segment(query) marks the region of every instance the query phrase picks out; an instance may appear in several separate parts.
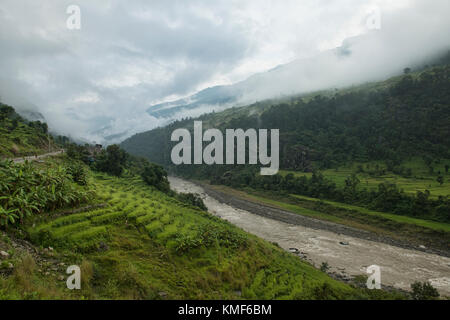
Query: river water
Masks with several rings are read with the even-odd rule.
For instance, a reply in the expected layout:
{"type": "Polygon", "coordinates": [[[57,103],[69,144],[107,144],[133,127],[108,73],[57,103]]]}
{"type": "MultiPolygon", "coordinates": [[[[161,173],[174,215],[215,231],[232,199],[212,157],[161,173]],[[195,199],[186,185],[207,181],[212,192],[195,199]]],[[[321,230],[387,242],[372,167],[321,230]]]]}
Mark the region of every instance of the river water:
{"type": "Polygon", "coordinates": [[[359,275],[366,274],[366,267],[377,264],[381,269],[381,284],[406,290],[410,290],[410,284],[416,281],[429,281],[443,295],[450,296],[450,258],[424,252],[401,248],[382,243],[374,242],[337,234],[329,231],[312,229],[297,225],[293,225],[259,216],[246,211],[235,208],[220,202],[210,196],[199,186],[188,181],[173,177],[169,177],[171,188],[179,192],[199,194],[210,212],[244,230],[268,241],[278,243],[283,249],[288,250],[292,248],[298,249],[301,253],[302,258],[319,267],[323,261],[330,265],[330,271],[345,277],[352,277],[359,275]]]}

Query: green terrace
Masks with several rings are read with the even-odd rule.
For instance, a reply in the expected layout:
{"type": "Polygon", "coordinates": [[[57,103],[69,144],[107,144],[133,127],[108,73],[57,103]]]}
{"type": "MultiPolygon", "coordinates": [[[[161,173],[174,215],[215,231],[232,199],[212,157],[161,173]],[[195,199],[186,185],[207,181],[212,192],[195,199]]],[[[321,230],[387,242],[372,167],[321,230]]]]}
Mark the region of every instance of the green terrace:
{"type": "Polygon", "coordinates": [[[150,192],[140,178],[120,179],[104,175],[96,175],[94,187],[100,197],[100,201],[108,202],[107,207],[81,213],[64,216],[29,229],[32,240],[40,243],[45,246],[51,245],[69,248],[76,248],[82,251],[96,249],[100,241],[107,240],[110,233],[108,229],[114,224],[123,225],[130,223],[144,230],[156,240],[171,247],[176,245],[175,237],[180,234],[188,236],[196,237],[196,231],[203,221],[200,210],[193,209],[175,199],[158,192],[150,192]]]}
{"type": "MultiPolygon", "coordinates": [[[[410,176],[404,176],[387,171],[385,163],[381,161],[374,161],[367,163],[352,163],[346,166],[341,166],[335,169],[329,169],[321,171],[324,176],[334,182],[339,187],[344,187],[346,179],[355,172],[360,180],[359,189],[366,188],[370,190],[376,189],[380,183],[391,183],[396,184],[407,193],[411,194],[415,194],[419,191],[423,192],[426,190],[430,191],[430,196],[435,199],[441,196],[448,196],[450,193],[450,181],[444,165],[448,164],[448,160],[442,160],[438,163],[433,163],[433,173],[429,173],[431,172],[422,159],[414,158],[401,164],[403,168],[410,170],[410,176]],[[385,171],[383,175],[371,175],[368,171],[374,171],[376,167],[385,171]],[[444,175],[444,183],[440,184],[437,180],[439,172],[444,175]]],[[[313,174],[295,171],[284,170],[280,170],[280,174],[284,176],[290,173],[297,177],[304,176],[310,178],[313,174]]]]}

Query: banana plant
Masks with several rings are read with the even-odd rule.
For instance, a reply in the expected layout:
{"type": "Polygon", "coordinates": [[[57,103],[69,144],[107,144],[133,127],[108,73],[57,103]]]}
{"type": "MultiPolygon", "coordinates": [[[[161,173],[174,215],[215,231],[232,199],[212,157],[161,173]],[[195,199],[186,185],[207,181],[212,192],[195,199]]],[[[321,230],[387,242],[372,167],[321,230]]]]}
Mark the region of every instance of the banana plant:
{"type": "Polygon", "coordinates": [[[9,223],[14,224],[19,217],[14,213],[18,211],[18,209],[8,209],[10,210],[4,209],[1,205],[0,208],[0,225],[6,226],[9,223]]]}
{"type": "Polygon", "coordinates": [[[70,174],[69,170],[62,166],[57,166],[50,164],[46,168],[40,169],[27,162],[20,164],[16,164],[9,162],[0,161],[0,220],[2,224],[22,222],[26,218],[34,214],[38,214],[47,211],[53,211],[58,208],[65,207],[71,205],[78,205],[91,199],[93,194],[91,191],[85,191],[86,187],[81,187],[75,184],[70,174]]]}

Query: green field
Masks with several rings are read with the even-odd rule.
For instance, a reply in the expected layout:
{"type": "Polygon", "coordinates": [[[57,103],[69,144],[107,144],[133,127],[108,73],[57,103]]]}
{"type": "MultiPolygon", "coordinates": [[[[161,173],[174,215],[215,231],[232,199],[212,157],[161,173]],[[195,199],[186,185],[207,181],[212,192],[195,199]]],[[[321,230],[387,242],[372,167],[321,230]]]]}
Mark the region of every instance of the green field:
{"type": "MultiPolygon", "coordinates": [[[[430,175],[429,171],[422,159],[414,159],[401,164],[406,168],[410,168],[412,173],[411,177],[403,177],[388,171],[385,175],[374,177],[365,172],[358,172],[358,166],[362,166],[363,170],[367,170],[367,164],[359,163],[354,163],[348,166],[340,167],[336,169],[328,169],[321,172],[325,177],[336,183],[338,187],[345,187],[345,181],[352,173],[356,173],[360,181],[359,189],[376,189],[380,183],[395,183],[408,194],[415,194],[419,191],[429,190],[433,199],[439,196],[450,196],[450,173],[445,174],[445,165],[450,164],[450,160],[443,160],[438,163],[433,164],[434,173],[430,175]],[[438,172],[441,172],[445,181],[441,186],[437,181],[438,172]]],[[[285,175],[291,173],[295,176],[302,176],[311,177],[313,173],[307,173],[283,170],[279,173],[285,175]]],[[[369,165],[372,170],[377,164],[382,168],[386,168],[383,162],[370,162],[369,165]]]]}
{"type": "Polygon", "coordinates": [[[331,205],[337,208],[342,208],[359,212],[359,213],[369,215],[376,216],[391,220],[396,222],[420,226],[426,228],[428,228],[432,230],[450,232],[450,224],[445,223],[413,218],[411,217],[392,214],[376,211],[371,210],[361,207],[342,203],[324,200],[317,199],[299,195],[290,195],[293,197],[304,200],[316,202],[320,202],[331,205]]]}
{"type": "Polygon", "coordinates": [[[413,218],[406,216],[381,212],[367,209],[362,207],[355,206],[343,203],[325,200],[321,200],[313,198],[297,195],[290,195],[293,197],[304,200],[316,202],[320,202],[331,205],[337,208],[342,208],[359,212],[360,213],[380,217],[391,220],[396,222],[403,223],[420,226],[426,228],[433,230],[440,231],[450,232],[450,224],[442,222],[438,222],[420,219],[413,218]]]}

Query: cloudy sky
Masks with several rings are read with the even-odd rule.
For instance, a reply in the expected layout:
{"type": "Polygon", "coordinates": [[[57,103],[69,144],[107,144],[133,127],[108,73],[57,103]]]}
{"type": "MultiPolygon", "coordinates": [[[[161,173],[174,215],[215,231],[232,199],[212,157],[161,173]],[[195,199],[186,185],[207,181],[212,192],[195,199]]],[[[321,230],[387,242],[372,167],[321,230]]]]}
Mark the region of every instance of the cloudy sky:
{"type": "MultiPolygon", "coordinates": [[[[369,32],[366,19],[378,8],[382,19],[406,12],[420,23],[434,24],[448,38],[449,0],[443,0],[253,0],[132,0],[128,1],[110,0],[73,0],[69,1],[2,0],[0,6],[0,95],[3,102],[18,106],[36,105],[48,121],[51,128],[60,133],[97,140],[102,138],[92,132],[106,125],[114,127],[113,133],[128,130],[132,133],[150,129],[160,124],[158,120],[151,117],[144,112],[151,104],[180,98],[217,84],[231,84],[295,59],[309,57],[341,45],[344,39],[369,32]],[[78,5],[81,10],[81,30],[69,30],[65,24],[69,16],[66,12],[68,5],[78,5]]],[[[410,26],[399,23],[396,27],[407,30],[410,26]]]]}

